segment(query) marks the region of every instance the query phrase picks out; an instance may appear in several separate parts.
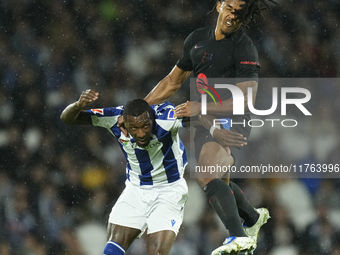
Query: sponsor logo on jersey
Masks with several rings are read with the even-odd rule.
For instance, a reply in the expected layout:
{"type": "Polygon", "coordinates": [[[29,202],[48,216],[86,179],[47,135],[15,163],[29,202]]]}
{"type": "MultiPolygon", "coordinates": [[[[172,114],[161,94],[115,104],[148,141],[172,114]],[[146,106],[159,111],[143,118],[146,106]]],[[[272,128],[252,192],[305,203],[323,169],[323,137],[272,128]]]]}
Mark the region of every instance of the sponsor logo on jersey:
{"type": "Polygon", "coordinates": [[[150,144],[144,148],[147,150],[155,147],[161,145],[161,142],[157,141],[155,142],[150,142],[150,144]]]}
{"type": "Polygon", "coordinates": [[[240,64],[253,65],[259,66],[261,65],[257,62],[251,61],[241,61],[240,64]]]}
{"type": "Polygon", "coordinates": [[[102,115],[104,115],[104,110],[102,109],[92,109],[90,110],[94,113],[98,113],[102,115]]]}
{"type": "Polygon", "coordinates": [[[197,46],[196,44],[194,48],[197,49],[204,47],[204,45],[198,45],[197,43],[197,46]]]}
{"type": "Polygon", "coordinates": [[[168,118],[166,119],[176,119],[176,114],[174,109],[173,109],[169,111],[168,114],[168,118]]]}
{"type": "Polygon", "coordinates": [[[118,139],[119,143],[120,143],[124,146],[126,146],[128,144],[128,140],[120,139],[118,139]]]}
{"type": "MultiPolygon", "coordinates": [[[[162,143],[158,141],[150,141],[149,145],[147,146],[142,148],[142,149],[147,150],[151,149],[157,146],[160,146],[162,143]]],[[[133,149],[137,149],[135,148],[139,147],[137,143],[135,142],[131,144],[131,146],[133,149]]]]}
{"type": "Polygon", "coordinates": [[[213,56],[213,54],[208,52],[204,52],[204,54],[202,58],[202,62],[205,64],[209,64],[212,60],[213,56]]]}

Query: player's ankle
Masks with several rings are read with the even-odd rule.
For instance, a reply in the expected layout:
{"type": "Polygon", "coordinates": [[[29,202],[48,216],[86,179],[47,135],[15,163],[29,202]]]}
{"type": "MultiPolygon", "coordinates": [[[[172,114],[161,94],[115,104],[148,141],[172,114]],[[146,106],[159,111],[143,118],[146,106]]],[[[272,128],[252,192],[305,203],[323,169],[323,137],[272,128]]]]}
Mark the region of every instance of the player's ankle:
{"type": "Polygon", "coordinates": [[[260,217],[260,215],[255,209],[253,210],[257,213],[253,214],[253,217],[250,217],[244,221],[244,224],[245,226],[250,228],[251,227],[255,225],[260,217]]]}

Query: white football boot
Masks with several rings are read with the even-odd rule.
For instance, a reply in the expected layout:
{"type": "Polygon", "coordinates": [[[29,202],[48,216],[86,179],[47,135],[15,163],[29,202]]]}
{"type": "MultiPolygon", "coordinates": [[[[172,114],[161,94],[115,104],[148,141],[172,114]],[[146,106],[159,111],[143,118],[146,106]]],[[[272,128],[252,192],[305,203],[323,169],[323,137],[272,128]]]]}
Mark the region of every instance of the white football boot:
{"type": "Polygon", "coordinates": [[[255,245],[254,249],[250,251],[250,254],[254,254],[253,253],[257,246],[257,240],[261,226],[265,224],[270,217],[269,212],[266,208],[260,208],[255,210],[259,213],[259,217],[257,221],[252,227],[248,227],[244,226],[244,230],[248,237],[249,237],[255,240],[255,245]]]}
{"type": "Polygon", "coordinates": [[[250,252],[256,248],[256,242],[257,241],[252,238],[248,237],[240,237],[230,236],[224,241],[223,245],[214,250],[211,254],[212,255],[246,255],[250,254],[250,252]]]}

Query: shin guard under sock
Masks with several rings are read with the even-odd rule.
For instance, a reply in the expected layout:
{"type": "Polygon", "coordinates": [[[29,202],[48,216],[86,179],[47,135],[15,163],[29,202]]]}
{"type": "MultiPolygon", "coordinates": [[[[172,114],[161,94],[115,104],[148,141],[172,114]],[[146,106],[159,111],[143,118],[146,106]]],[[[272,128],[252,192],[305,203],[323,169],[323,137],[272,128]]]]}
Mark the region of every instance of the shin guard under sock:
{"type": "Polygon", "coordinates": [[[239,186],[233,182],[231,180],[229,184],[233,192],[235,197],[238,210],[240,217],[246,222],[244,222],[246,226],[250,227],[254,225],[257,221],[259,217],[259,215],[253,206],[248,202],[239,186]]]}

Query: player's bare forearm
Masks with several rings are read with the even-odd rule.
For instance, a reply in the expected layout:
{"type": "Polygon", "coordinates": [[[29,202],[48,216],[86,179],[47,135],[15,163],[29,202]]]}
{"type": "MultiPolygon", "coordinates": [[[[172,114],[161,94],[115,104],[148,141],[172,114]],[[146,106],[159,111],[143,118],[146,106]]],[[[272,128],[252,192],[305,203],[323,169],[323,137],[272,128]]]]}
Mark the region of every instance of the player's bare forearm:
{"type": "Polygon", "coordinates": [[[65,108],[61,114],[60,119],[66,124],[73,125],[71,124],[90,125],[91,123],[91,117],[84,111],[82,111],[82,109],[76,102],[69,105],[65,108]]]}
{"type": "Polygon", "coordinates": [[[212,130],[211,128],[215,126],[214,120],[216,117],[209,115],[195,115],[197,116],[189,117],[184,117],[187,121],[185,122],[185,126],[194,126],[201,125],[212,133],[212,135],[217,141],[220,144],[225,148],[227,149],[227,150],[230,155],[230,150],[226,147],[242,147],[247,145],[247,138],[242,135],[242,134],[225,129],[216,128],[212,130]]]}
{"type": "Polygon", "coordinates": [[[199,121],[201,125],[211,132],[211,134],[218,142],[220,144],[224,147],[242,147],[247,145],[247,141],[246,143],[247,138],[242,136],[242,134],[225,129],[215,128],[211,128],[216,126],[215,125],[214,120],[216,117],[209,115],[199,116],[199,121]]]}
{"type": "Polygon", "coordinates": [[[211,130],[209,129],[214,125],[214,121],[215,117],[210,115],[199,115],[198,121],[200,125],[204,126],[207,130],[211,130]]]}
{"type": "Polygon", "coordinates": [[[149,103],[149,105],[155,104],[159,104],[161,103],[170,97],[177,92],[177,91],[181,86],[183,82],[187,79],[191,72],[192,71],[184,71],[179,68],[176,65],[169,74],[159,82],[156,86],[156,87],[143,99],[149,103]]]}
{"type": "Polygon", "coordinates": [[[186,128],[187,127],[193,126],[194,127],[202,125],[203,126],[207,129],[210,130],[211,126],[213,125],[213,121],[214,117],[209,115],[202,116],[200,115],[195,115],[197,116],[187,117],[182,117],[186,128]]]}
{"type": "Polygon", "coordinates": [[[223,117],[228,116],[233,114],[233,99],[232,98],[222,101],[222,105],[218,104],[216,105],[213,103],[207,103],[207,112],[208,114],[212,114],[217,116],[221,116],[223,117]]]}
{"type": "MultiPolygon", "coordinates": [[[[232,115],[233,113],[233,100],[234,99],[230,98],[229,99],[222,101],[222,105],[211,103],[207,103],[207,113],[210,114],[219,116],[223,116],[232,115]]],[[[248,88],[251,87],[252,89],[252,101],[254,105],[254,103],[256,99],[258,84],[256,81],[246,81],[248,82],[244,82],[236,84],[237,87],[240,88],[243,93],[244,97],[244,110],[245,112],[249,111],[248,104],[248,88]]]]}
{"type": "Polygon", "coordinates": [[[77,117],[80,112],[82,108],[83,107],[78,107],[80,106],[76,103],[78,102],[74,102],[66,107],[63,111],[60,116],[60,119],[66,124],[73,124],[73,123],[77,117]]]}
{"type": "Polygon", "coordinates": [[[87,105],[98,99],[98,97],[99,93],[93,90],[90,89],[83,92],[80,97],[79,100],[69,105],[65,108],[61,114],[60,119],[66,124],[92,125],[91,116],[86,111],[82,111],[82,108],[87,105]]]}
{"type": "Polygon", "coordinates": [[[172,84],[169,76],[166,76],[165,78],[161,80],[151,92],[143,99],[149,103],[149,105],[158,104],[162,103],[164,101],[171,96],[176,93],[179,88],[180,88],[181,84],[172,84]]]}

